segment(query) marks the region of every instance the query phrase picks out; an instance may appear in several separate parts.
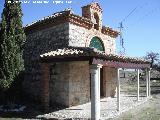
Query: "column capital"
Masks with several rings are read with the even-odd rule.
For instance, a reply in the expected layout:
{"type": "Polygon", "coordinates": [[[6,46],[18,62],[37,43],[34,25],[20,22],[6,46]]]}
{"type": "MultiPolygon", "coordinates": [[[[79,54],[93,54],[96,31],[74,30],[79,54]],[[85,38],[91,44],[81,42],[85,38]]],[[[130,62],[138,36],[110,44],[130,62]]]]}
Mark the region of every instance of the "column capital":
{"type": "Polygon", "coordinates": [[[99,64],[92,64],[91,66],[90,64],[90,69],[95,69],[102,68],[103,65],[99,64]]]}
{"type": "Polygon", "coordinates": [[[102,68],[102,65],[100,64],[94,64],[90,65],[90,73],[95,73],[97,69],[102,68]]]}
{"type": "Polygon", "coordinates": [[[146,68],[146,71],[151,71],[153,69],[151,68],[146,68]]]}

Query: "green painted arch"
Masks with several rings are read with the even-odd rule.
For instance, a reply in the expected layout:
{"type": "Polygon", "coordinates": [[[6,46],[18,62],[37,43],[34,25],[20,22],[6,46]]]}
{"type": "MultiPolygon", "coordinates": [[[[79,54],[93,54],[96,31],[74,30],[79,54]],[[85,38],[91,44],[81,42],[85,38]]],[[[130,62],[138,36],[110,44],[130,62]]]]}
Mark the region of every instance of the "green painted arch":
{"type": "Polygon", "coordinates": [[[96,48],[96,49],[101,51],[105,51],[104,46],[101,40],[97,37],[93,37],[90,42],[89,48],[90,47],[96,48]]]}

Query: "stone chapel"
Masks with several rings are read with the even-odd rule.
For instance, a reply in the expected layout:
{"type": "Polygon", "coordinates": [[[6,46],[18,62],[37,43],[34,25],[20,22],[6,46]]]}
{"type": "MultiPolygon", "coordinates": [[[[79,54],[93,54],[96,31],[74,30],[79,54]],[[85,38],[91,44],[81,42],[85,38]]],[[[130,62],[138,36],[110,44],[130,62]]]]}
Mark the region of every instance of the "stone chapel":
{"type": "Polygon", "coordinates": [[[69,9],[59,12],[55,13],[50,16],[46,17],[31,24],[25,27],[25,31],[27,38],[25,45],[24,57],[25,63],[25,79],[23,85],[25,92],[32,98],[37,101],[40,101],[42,105],[46,108],[55,104],[60,104],[68,107],[72,106],[86,103],[90,101],[91,97],[92,87],[96,89],[97,89],[98,93],[101,98],[106,97],[114,97],[117,83],[117,68],[144,68],[149,68],[149,62],[142,60],[128,57],[120,56],[116,55],[116,39],[119,34],[119,32],[108,27],[102,25],[103,17],[103,11],[100,5],[96,2],[91,3],[82,7],[82,16],[76,15],[69,9]],[[99,81],[95,81],[95,84],[92,84],[92,74],[93,69],[97,69],[99,66],[99,72],[93,74],[98,74],[99,81]],[[95,87],[97,85],[100,87],[95,87]]]}

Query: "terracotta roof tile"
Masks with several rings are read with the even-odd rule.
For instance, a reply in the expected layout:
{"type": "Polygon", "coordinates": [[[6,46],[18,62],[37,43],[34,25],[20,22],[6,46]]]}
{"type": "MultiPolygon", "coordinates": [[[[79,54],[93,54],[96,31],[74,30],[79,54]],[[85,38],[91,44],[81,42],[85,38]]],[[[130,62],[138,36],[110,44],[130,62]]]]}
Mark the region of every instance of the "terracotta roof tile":
{"type": "Polygon", "coordinates": [[[151,62],[147,60],[142,58],[133,57],[125,56],[121,56],[114,54],[107,54],[94,48],[84,47],[67,47],[69,48],[57,49],[58,50],[48,52],[41,55],[40,54],[41,59],[46,59],[51,57],[55,58],[60,57],[76,57],[80,56],[79,57],[83,56],[92,57],[97,57],[105,60],[114,61],[125,62],[125,63],[129,62],[134,63],[144,63],[148,64],[151,62]]]}
{"type": "Polygon", "coordinates": [[[71,49],[65,48],[63,49],[58,49],[55,51],[53,51],[40,55],[40,57],[44,57],[55,56],[60,56],[67,55],[71,55],[78,54],[76,55],[83,54],[84,51],[75,49],[71,49]]]}
{"type": "Polygon", "coordinates": [[[72,13],[71,9],[66,9],[63,11],[57,12],[49,16],[45,17],[42,18],[42,19],[35,21],[30,24],[28,24],[24,27],[26,28],[31,26],[37,23],[43,22],[49,19],[51,19],[55,18],[64,14],[71,13],[72,13]]]}
{"type": "MultiPolygon", "coordinates": [[[[55,22],[59,22],[59,18],[61,20],[63,19],[63,22],[67,22],[68,18],[71,18],[68,20],[71,20],[69,21],[78,25],[82,25],[83,27],[90,28],[93,26],[93,22],[89,19],[82,16],[81,16],[74,14],[72,10],[70,9],[65,9],[64,11],[58,12],[55,13],[49,16],[43,18],[39,20],[35,21],[30,24],[28,24],[24,27],[26,32],[27,31],[28,31],[32,33],[31,31],[32,29],[36,29],[37,31],[38,27],[43,26],[44,26],[45,22],[46,24],[51,23],[48,21],[56,20],[54,21],[55,25],[59,24],[55,22]],[[66,19],[65,19],[62,17],[66,17],[66,19]]],[[[102,33],[105,34],[110,35],[112,37],[116,37],[120,34],[119,33],[117,30],[113,30],[113,29],[109,27],[104,27],[103,25],[102,29],[102,33]]],[[[52,23],[53,25],[53,22],[52,23]]]]}

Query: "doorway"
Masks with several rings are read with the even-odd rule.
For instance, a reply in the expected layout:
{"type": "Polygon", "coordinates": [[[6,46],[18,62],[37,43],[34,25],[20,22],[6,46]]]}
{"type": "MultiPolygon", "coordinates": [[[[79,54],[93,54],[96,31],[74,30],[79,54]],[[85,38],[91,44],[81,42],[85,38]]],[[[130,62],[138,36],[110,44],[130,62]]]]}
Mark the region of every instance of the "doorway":
{"type": "Polygon", "coordinates": [[[104,88],[103,90],[104,86],[103,73],[103,68],[104,67],[100,68],[100,97],[103,98],[104,96],[104,88]]]}

